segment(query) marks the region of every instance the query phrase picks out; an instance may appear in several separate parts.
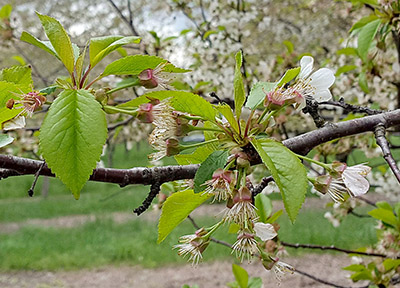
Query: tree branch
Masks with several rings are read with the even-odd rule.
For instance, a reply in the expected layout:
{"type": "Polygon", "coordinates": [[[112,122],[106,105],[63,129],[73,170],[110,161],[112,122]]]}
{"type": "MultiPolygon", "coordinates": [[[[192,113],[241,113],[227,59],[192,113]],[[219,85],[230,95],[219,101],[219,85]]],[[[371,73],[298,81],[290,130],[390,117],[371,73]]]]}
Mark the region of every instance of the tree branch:
{"type": "Polygon", "coordinates": [[[341,288],[368,288],[369,286],[369,285],[358,287],[347,286],[343,286],[330,282],[327,281],[319,278],[307,273],[297,269],[295,269],[295,273],[297,273],[304,276],[309,278],[315,281],[332,287],[341,288]]]}
{"type": "Polygon", "coordinates": [[[394,159],[392,154],[390,150],[388,141],[385,136],[385,127],[382,125],[378,125],[375,129],[375,131],[374,131],[377,144],[379,145],[382,151],[384,159],[385,159],[389,166],[399,183],[400,183],[400,171],[395,160],[394,159]]]}
{"type": "MultiPolygon", "coordinates": [[[[400,125],[400,109],[392,111],[329,125],[317,130],[306,133],[283,141],[284,145],[294,152],[300,154],[305,155],[313,148],[321,144],[337,138],[358,134],[375,130],[376,126],[381,125],[389,127],[400,125]]],[[[149,185],[155,182],[155,174],[159,174],[161,183],[177,180],[188,179],[193,179],[197,170],[200,165],[187,165],[185,166],[171,166],[159,167],[157,173],[155,172],[155,168],[148,168],[140,167],[129,169],[98,168],[94,170],[90,180],[94,181],[114,183],[124,186],[132,184],[138,184],[149,185]]],[[[0,155],[0,168],[12,170],[21,174],[35,174],[43,162],[29,159],[6,155],[0,155]]],[[[55,176],[45,164],[43,168],[40,172],[40,175],[51,176],[55,176]]],[[[260,164],[261,160],[256,152],[251,159],[252,164],[260,164]]],[[[15,176],[10,174],[9,176],[15,176]]]]}
{"type": "Polygon", "coordinates": [[[302,244],[296,243],[296,244],[284,242],[284,241],[279,242],[284,246],[299,249],[297,248],[314,249],[325,250],[329,250],[346,253],[347,254],[356,254],[366,256],[377,257],[386,258],[390,258],[386,255],[378,253],[374,253],[362,252],[351,250],[339,248],[332,245],[333,246],[324,246],[309,244],[302,244]]]}

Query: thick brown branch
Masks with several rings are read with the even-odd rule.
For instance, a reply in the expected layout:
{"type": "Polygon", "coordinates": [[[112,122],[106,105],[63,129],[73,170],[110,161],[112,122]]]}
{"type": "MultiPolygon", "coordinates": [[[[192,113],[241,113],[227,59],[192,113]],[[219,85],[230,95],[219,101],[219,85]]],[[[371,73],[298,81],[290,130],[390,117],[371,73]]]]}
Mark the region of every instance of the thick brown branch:
{"type": "MultiPolygon", "coordinates": [[[[184,166],[167,166],[155,168],[147,168],[141,167],[129,169],[98,168],[96,168],[90,178],[93,181],[115,183],[124,186],[131,184],[138,184],[149,185],[153,184],[156,178],[155,174],[159,175],[161,183],[177,180],[193,178],[198,168],[198,165],[188,165],[184,166]]],[[[13,156],[7,155],[0,155],[0,168],[2,168],[15,171],[18,175],[31,174],[35,174],[38,170],[43,161],[40,161],[13,156]]],[[[50,176],[53,177],[55,176],[48,167],[46,164],[40,171],[40,175],[50,176]]],[[[8,176],[14,176],[10,172],[8,176]]]]}
{"type": "MultiPolygon", "coordinates": [[[[317,130],[300,135],[284,141],[283,144],[296,153],[305,155],[313,148],[321,144],[338,138],[362,133],[372,131],[379,125],[383,125],[389,127],[400,125],[400,109],[383,113],[329,125],[317,130]]],[[[141,167],[129,169],[98,168],[94,170],[90,180],[94,181],[114,183],[124,186],[131,184],[137,184],[150,185],[154,183],[155,175],[160,174],[160,183],[171,181],[185,179],[193,179],[199,165],[189,165],[185,166],[171,166],[159,167],[157,173],[155,172],[155,168],[145,168],[141,167]]],[[[21,174],[35,174],[39,168],[42,162],[29,159],[5,155],[0,155],[0,168],[13,170],[21,174]]],[[[54,176],[46,164],[41,171],[39,175],[54,176]]],[[[255,156],[251,159],[253,164],[258,164],[262,162],[260,158],[255,156]]]]}

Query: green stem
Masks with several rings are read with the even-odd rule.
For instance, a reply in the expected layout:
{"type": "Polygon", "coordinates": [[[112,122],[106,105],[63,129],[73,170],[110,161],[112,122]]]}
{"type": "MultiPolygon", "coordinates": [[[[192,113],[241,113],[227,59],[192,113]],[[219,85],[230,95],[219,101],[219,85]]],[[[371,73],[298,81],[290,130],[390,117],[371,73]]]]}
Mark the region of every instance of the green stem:
{"type": "Polygon", "coordinates": [[[96,82],[102,78],[100,74],[98,77],[97,77],[92,81],[84,88],[87,90],[89,88],[96,82]]]}
{"type": "Polygon", "coordinates": [[[219,141],[219,139],[213,139],[211,140],[210,140],[202,142],[186,145],[180,145],[180,147],[183,151],[184,150],[192,148],[195,148],[200,146],[207,145],[207,144],[219,141]]]}
{"type": "Polygon", "coordinates": [[[327,164],[307,157],[299,154],[296,154],[297,157],[304,160],[309,162],[312,163],[316,164],[322,167],[329,172],[330,171],[332,171],[331,166],[327,164]]]}
{"type": "Polygon", "coordinates": [[[224,221],[221,221],[217,223],[216,224],[209,228],[210,229],[206,235],[203,237],[209,238],[207,237],[211,237],[211,236],[219,227],[220,225],[221,227],[221,223],[222,225],[224,221]]]}
{"type": "Polygon", "coordinates": [[[140,86],[140,83],[138,78],[136,78],[135,81],[131,82],[132,83],[127,83],[127,84],[116,87],[106,92],[106,94],[111,94],[117,91],[127,88],[136,86],[140,86]]]}
{"type": "MultiPolygon", "coordinates": [[[[257,121],[257,124],[259,124],[265,115],[266,115],[268,111],[269,110],[265,109],[257,121]]],[[[273,112],[272,110],[271,114],[273,112]]]]}
{"type": "Polygon", "coordinates": [[[184,115],[180,115],[180,117],[182,117],[188,120],[203,120],[203,118],[198,116],[185,115],[184,113],[184,115]]]}
{"type": "Polygon", "coordinates": [[[193,126],[189,129],[191,129],[191,131],[208,131],[221,132],[225,132],[224,130],[216,128],[208,127],[201,127],[193,126]]]}
{"type": "Polygon", "coordinates": [[[114,106],[104,105],[103,108],[107,113],[107,110],[110,111],[117,113],[121,113],[133,116],[136,116],[137,114],[137,110],[129,110],[118,108],[114,106]]]}
{"type": "Polygon", "coordinates": [[[236,158],[232,159],[225,167],[224,170],[227,171],[233,166],[236,160],[236,158]]]}

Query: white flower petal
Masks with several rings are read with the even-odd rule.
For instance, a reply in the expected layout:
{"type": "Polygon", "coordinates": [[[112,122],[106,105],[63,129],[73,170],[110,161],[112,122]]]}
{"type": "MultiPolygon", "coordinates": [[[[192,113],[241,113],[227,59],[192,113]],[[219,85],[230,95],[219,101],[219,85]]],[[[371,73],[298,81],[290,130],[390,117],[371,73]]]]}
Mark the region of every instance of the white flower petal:
{"type": "Polygon", "coordinates": [[[303,56],[300,61],[300,68],[301,66],[300,72],[298,76],[299,79],[303,79],[307,78],[310,74],[312,70],[314,61],[313,57],[309,56],[303,56]]]}
{"type": "Polygon", "coordinates": [[[361,175],[366,176],[371,171],[371,167],[361,164],[357,164],[359,165],[351,166],[346,168],[345,171],[347,170],[349,172],[353,173],[357,173],[361,175]]]}
{"type": "Polygon", "coordinates": [[[19,117],[12,119],[3,123],[3,129],[6,130],[13,130],[20,129],[24,127],[25,127],[26,123],[25,122],[25,117],[23,116],[19,116],[19,117]]]}
{"type": "Polygon", "coordinates": [[[364,176],[356,172],[351,170],[349,172],[349,168],[348,168],[343,171],[342,176],[343,181],[353,197],[360,196],[368,192],[369,188],[369,183],[364,177],[364,176]]]}
{"type": "Polygon", "coordinates": [[[318,102],[327,101],[331,99],[332,97],[332,96],[331,92],[327,89],[325,90],[321,90],[317,91],[314,95],[312,95],[314,99],[318,102]]]}
{"type": "Polygon", "coordinates": [[[311,79],[309,84],[314,87],[318,90],[324,90],[329,88],[333,84],[335,80],[335,75],[334,77],[333,71],[327,68],[321,68],[312,74],[309,78],[311,79]]]}
{"type": "Polygon", "coordinates": [[[263,241],[271,240],[272,239],[277,236],[277,234],[272,224],[258,222],[254,224],[254,229],[256,233],[256,237],[257,236],[263,241]]]}

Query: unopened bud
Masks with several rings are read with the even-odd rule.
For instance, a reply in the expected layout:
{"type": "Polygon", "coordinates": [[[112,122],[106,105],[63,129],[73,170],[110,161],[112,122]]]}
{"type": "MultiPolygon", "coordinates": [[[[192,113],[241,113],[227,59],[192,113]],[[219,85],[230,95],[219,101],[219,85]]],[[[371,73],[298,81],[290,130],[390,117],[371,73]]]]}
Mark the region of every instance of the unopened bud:
{"type": "Polygon", "coordinates": [[[166,156],[171,156],[176,155],[180,153],[180,147],[179,140],[174,138],[171,138],[166,140],[166,156]]]}
{"type": "Polygon", "coordinates": [[[153,105],[149,103],[145,103],[145,104],[140,105],[136,116],[141,122],[146,123],[151,123],[154,121],[154,117],[152,112],[153,108],[153,105]]]}
{"type": "Polygon", "coordinates": [[[145,69],[147,70],[143,70],[138,76],[139,81],[142,86],[149,89],[156,88],[158,85],[157,81],[154,76],[154,70],[152,69],[145,69]]]}

